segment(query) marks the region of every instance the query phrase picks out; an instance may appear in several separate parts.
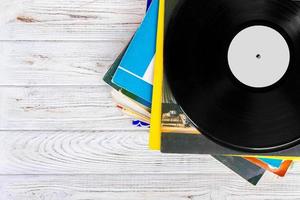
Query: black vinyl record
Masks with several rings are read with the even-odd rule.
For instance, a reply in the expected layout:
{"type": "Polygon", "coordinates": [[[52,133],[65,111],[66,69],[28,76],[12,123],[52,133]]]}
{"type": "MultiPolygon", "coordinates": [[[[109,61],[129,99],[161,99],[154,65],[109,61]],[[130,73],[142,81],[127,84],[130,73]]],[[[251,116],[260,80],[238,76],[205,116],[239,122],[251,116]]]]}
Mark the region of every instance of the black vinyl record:
{"type": "MultiPolygon", "coordinates": [[[[249,152],[272,152],[288,148],[300,143],[300,8],[293,1],[287,0],[186,0],[172,15],[165,34],[164,59],[165,77],[177,102],[196,127],[205,135],[216,142],[231,148],[249,152]],[[278,32],[287,43],[289,51],[289,57],[288,68],[282,77],[272,84],[261,87],[250,86],[236,78],[229,65],[229,48],[234,38],[243,30],[253,26],[267,27],[278,32]]],[[[279,55],[265,63],[275,62],[283,58],[279,55]]],[[[266,58],[258,52],[252,56],[262,60],[266,58]]],[[[241,53],[248,49],[240,48],[241,53]]],[[[246,59],[245,65],[249,64],[246,59]]],[[[249,43],[254,42],[253,38],[249,43]]]]}

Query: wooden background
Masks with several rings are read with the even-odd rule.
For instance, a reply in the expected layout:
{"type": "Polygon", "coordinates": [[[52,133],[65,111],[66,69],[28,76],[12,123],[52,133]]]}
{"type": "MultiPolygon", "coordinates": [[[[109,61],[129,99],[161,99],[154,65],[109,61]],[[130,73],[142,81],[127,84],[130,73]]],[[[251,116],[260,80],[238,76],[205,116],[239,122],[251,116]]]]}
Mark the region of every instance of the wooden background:
{"type": "Polygon", "coordinates": [[[117,110],[110,96],[110,89],[101,80],[104,73],[133,34],[144,16],[145,0],[1,0],[0,5],[0,172],[0,200],[119,200],[160,199],[185,200],[220,199],[300,199],[300,166],[296,163],[285,178],[278,178],[268,173],[255,188],[209,156],[199,155],[165,155],[147,150],[148,131],[134,128],[130,124],[130,119],[117,110]]]}

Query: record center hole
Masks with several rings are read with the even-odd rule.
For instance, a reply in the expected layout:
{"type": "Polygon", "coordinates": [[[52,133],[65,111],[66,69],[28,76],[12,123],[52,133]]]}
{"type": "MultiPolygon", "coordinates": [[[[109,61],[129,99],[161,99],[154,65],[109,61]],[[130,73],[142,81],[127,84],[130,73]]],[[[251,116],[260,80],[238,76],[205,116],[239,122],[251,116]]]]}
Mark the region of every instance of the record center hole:
{"type": "Polygon", "coordinates": [[[257,54],[256,57],[257,59],[261,59],[261,55],[259,54],[257,54]]]}

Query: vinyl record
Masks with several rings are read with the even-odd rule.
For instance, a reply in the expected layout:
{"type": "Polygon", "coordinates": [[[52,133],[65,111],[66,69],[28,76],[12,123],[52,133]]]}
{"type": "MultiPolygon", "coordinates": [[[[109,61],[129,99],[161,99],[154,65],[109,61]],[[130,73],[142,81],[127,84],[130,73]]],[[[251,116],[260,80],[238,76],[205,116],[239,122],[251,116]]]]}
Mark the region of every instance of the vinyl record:
{"type": "Polygon", "coordinates": [[[287,0],[186,0],[172,15],[165,35],[164,62],[166,79],[176,100],[193,123],[203,134],[218,143],[234,149],[250,152],[271,152],[289,148],[299,143],[300,137],[300,9],[293,1],[287,0]]]}

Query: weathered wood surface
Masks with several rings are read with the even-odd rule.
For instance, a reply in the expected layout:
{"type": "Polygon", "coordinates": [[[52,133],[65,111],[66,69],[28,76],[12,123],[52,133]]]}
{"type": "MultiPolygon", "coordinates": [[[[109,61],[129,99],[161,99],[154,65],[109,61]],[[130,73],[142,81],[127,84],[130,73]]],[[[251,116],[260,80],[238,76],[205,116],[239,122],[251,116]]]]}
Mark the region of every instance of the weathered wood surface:
{"type": "Polygon", "coordinates": [[[24,86],[67,85],[72,85],[81,86],[86,85],[91,86],[104,84],[101,78],[118,54],[126,44],[127,40],[122,41],[98,41],[94,42],[70,41],[7,41],[0,42],[0,71],[1,77],[0,82],[0,86],[24,86]]]}
{"type": "Polygon", "coordinates": [[[66,175],[62,176],[58,175],[43,175],[13,176],[5,177],[5,181],[1,182],[0,189],[3,199],[31,199],[29,200],[42,199],[72,199],[76,200],[89,199],[122,200],[139,200],[144,199],[148,200],[156,199],[193,200],[230,199],[237,200],[244,199],[248,200],[277,199],[299,199],[300,192],[298,190],[299,186],[299,182],[294,182],[293,176],[288,176],[280,183],[272,177],[268,177],[268,182],[262,181],[261,186],[254,187],[227,174],[223,175],[217,174],[218,175],[210,174],[204,172],[195,174],[161,175],[143,174],[145,175],[109,175],[105,174],[101,175],[66,175]]]}
{"type": "Polygon", "coordinates": [[[145,0],[2,0],[0,6],[0,183],[0,200],[64,200],[103,199],[108,200],[169,199],[179,200],[226,199],[300,199],[300,166],[296,163],[285,178],[278,178],[268,173],[256,187],[252,186],[211,157],[204,155],[163,155],[158,152],[152,152],[147,149],[148,130],[133,128],[130,124],[131,119],[117,110],[110,96],[110,90],[101,79],[109,66],[124,47],[142,19],[145,8],[145,0]]]}
{"type": "Polygon", "coordinates": [[[133,131],[31,131],[1,131],[0,140],[1,151],[0,156],[0,175],[33,174],[131,174],[167,174],[186,173],[190,174],[203,173],[220,174],[225,173],[230,174],[230,171],[214,160],[210,157],[201,155],[196,156],[192,155],[168,155],[150,151],[147,148],[147,131],[133,131]]]}
{"type": "Polygon", "coordinates": [[[110,89],[105,86],[68,86],[62,87],[58,86],[32,87],[24,87],[0,87],[0,92],[1,112],[0,117],[1,121],[0,126],[0,130],[122,130],[135,129],[130,124],[129,117],[125,116],[118,110],[110,97],[110,89]]]}
{"type": "Polygon", "coordinates": [[[120,40],[129,39],[138,26],[143,16],[145,9],[145,0],[55,0],[1,0],[0,9],[0,40],[120,40]]]}

